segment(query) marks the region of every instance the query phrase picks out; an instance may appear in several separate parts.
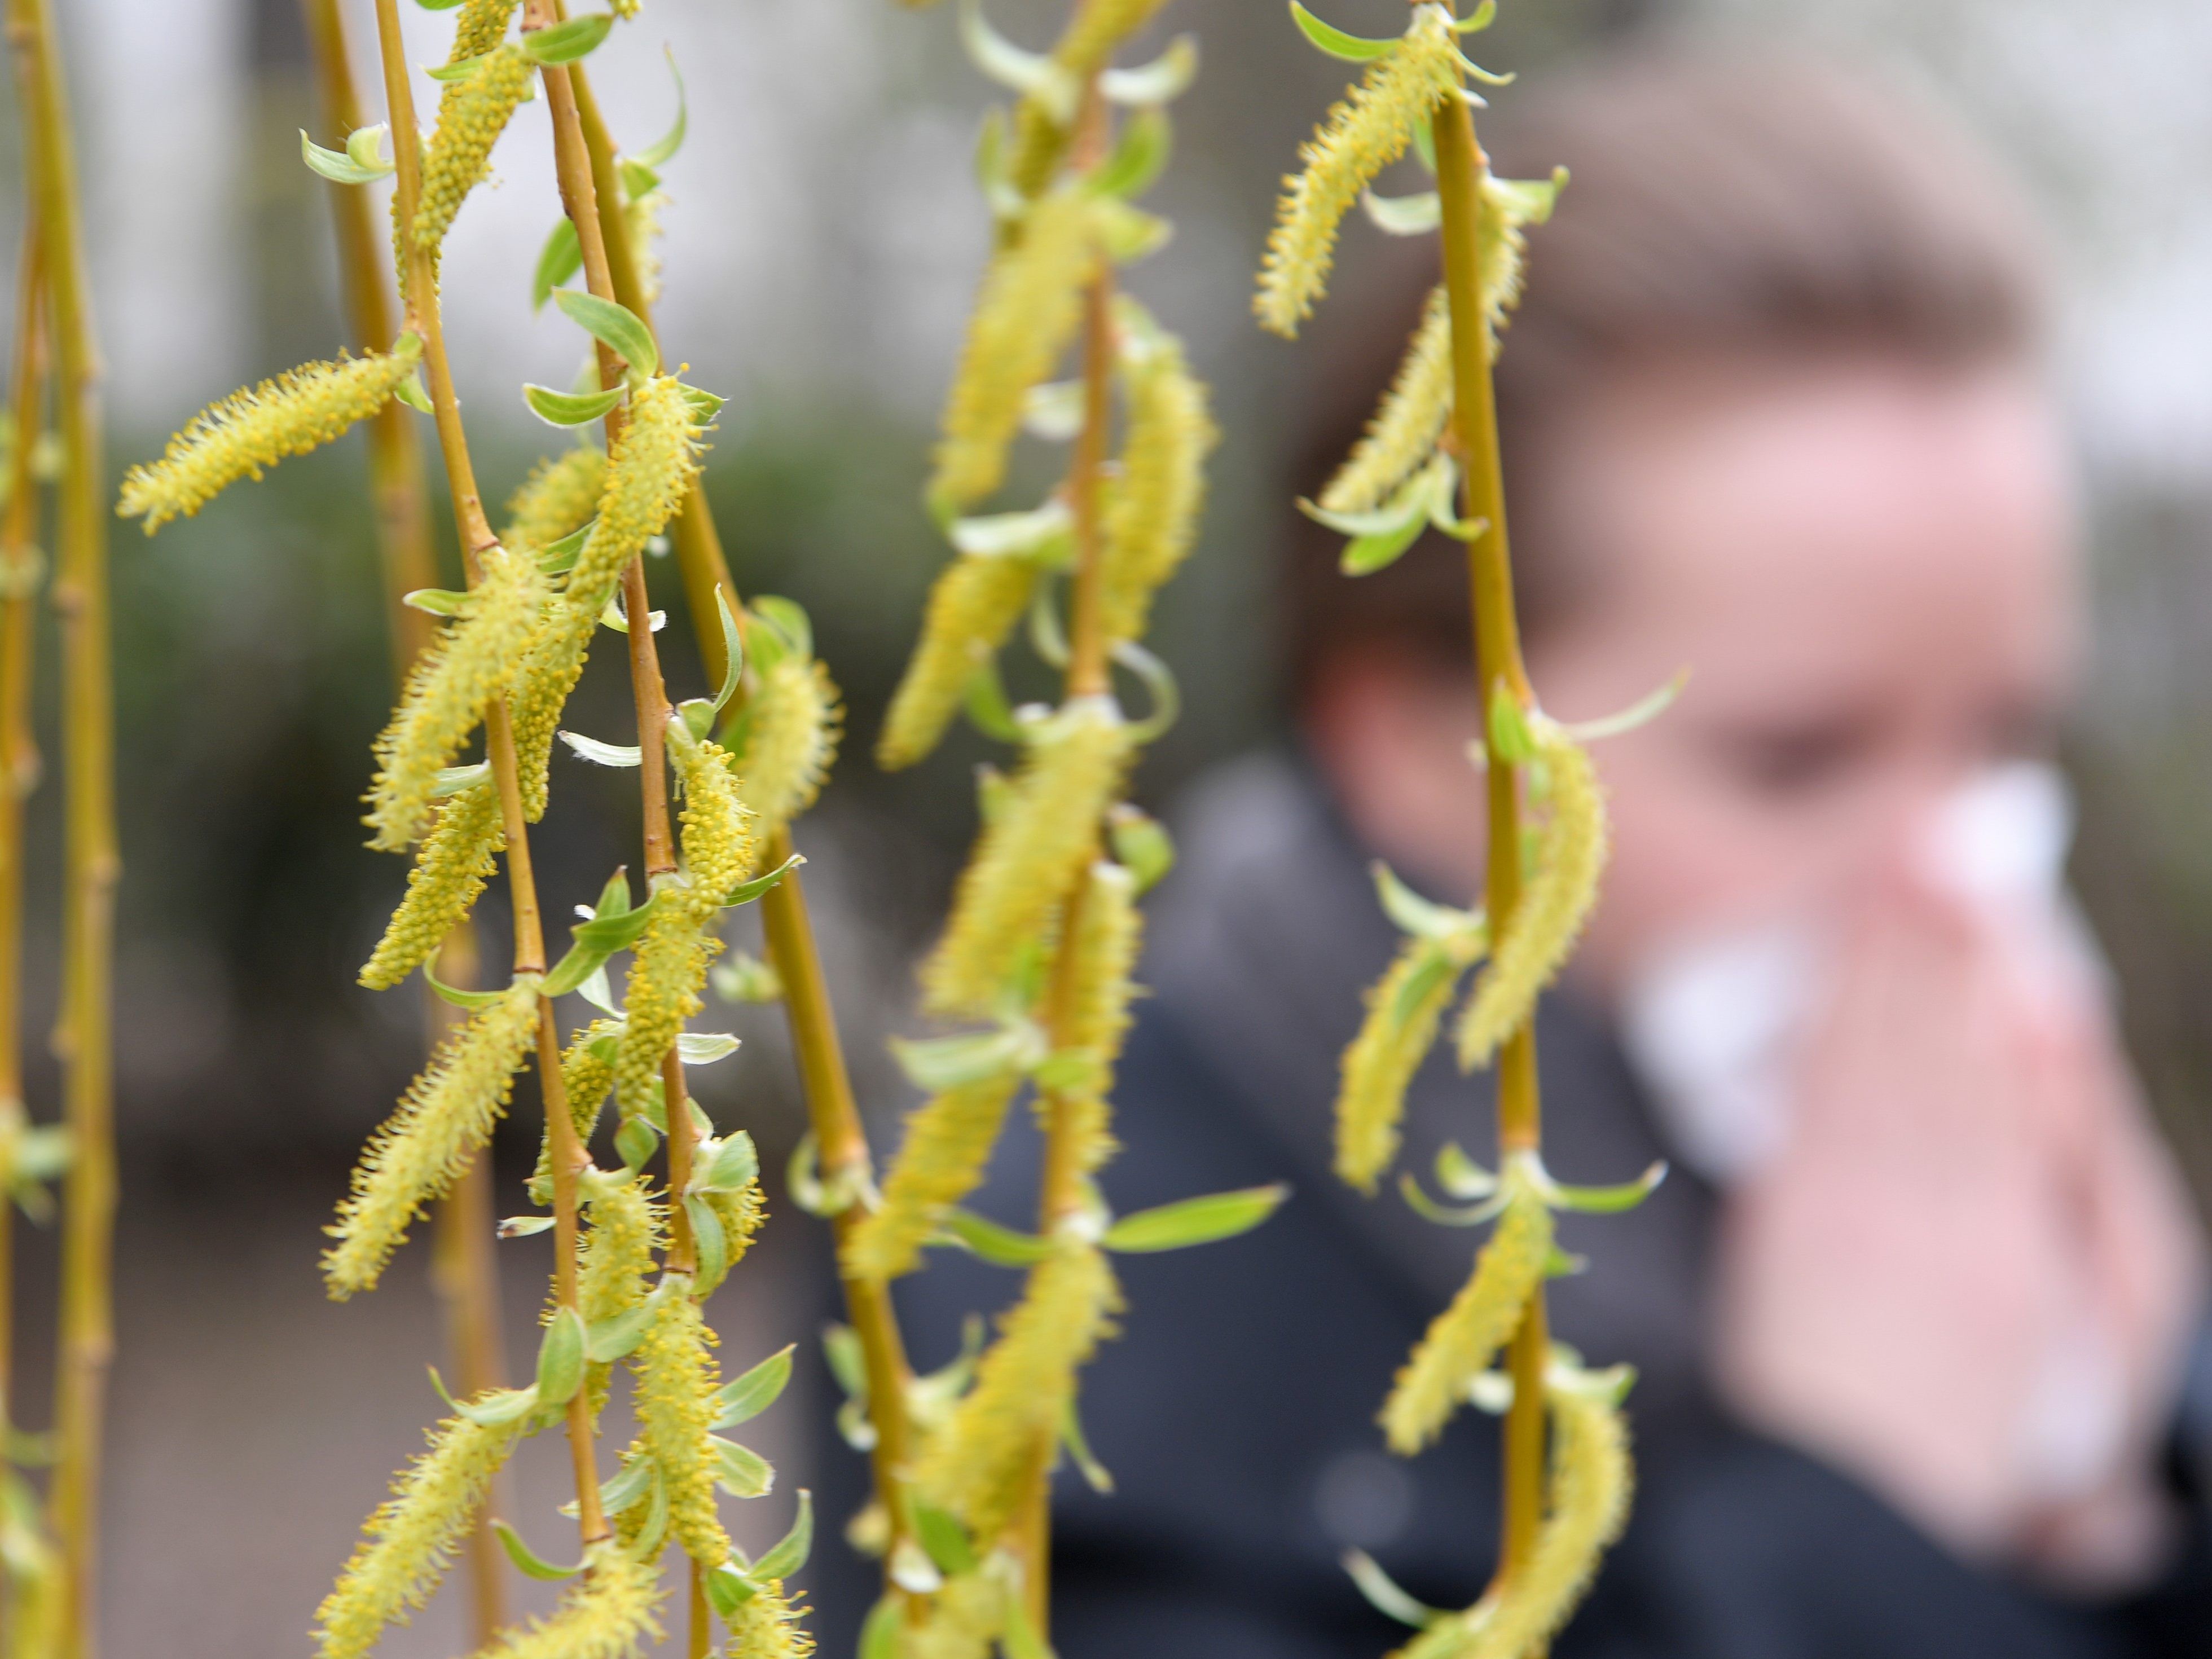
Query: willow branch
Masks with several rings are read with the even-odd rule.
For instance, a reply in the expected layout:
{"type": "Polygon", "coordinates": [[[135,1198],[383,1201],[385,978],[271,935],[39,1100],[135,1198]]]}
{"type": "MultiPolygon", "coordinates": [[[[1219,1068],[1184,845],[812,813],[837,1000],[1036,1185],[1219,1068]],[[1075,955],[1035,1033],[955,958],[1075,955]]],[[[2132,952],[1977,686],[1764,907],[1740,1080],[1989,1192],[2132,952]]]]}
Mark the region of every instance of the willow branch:
{"type": "MultiPolygon", "coordinates": [[[[1478,246],[1480,183],[1487,167],[1465,103],[1455,97],[1438,106],[1433,118],[1446,289],[1451,313],[1455,439],[1465,473],[1463,516],[1486,526],[1468,545],[1477,684],[1487,762],[1486,906],[1493,939],[1506,932],[1521,896],[1522,811],[1520,768],[1498,752],[1488,714],[1497,698],[1510,697],[1526,708],[1531,698],[1521,654],[1512,587],[1487,327],[1480,292],[1478,246]]],[[[1544,1294],[1540,1284],[1508,1351],[1508,1369],[1516,1386],[1504,1430],[1505,1467],[1501,1583],[1526,1560],[1542,1522],[1546,1431],[1544,1377],[1549,1346],[1544,1294]]],[[[1533,1018],[1504,1044],[1498,1060],[1498,1119],[1501,1154],[1539,1149],[1540,1112],[1533,1018]]]]}

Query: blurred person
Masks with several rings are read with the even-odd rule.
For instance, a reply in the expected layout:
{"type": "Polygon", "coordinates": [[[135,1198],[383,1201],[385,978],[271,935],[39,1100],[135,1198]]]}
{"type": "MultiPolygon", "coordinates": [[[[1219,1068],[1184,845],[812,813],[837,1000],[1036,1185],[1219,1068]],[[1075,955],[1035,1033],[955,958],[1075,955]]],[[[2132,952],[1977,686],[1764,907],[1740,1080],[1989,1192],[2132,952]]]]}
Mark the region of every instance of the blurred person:
{"type": "MultiPolygon", "coordinates": [[[[1598,744],[1617,848],[1582,951],[1539,1021],[1549,1165],[1564,1181],[1614,1182],[1665,1156],[1674,1176],[1630,1216],[1562,1218],[1563,1244],[1592,1266],[1553,1285],[1556,1332],[1599,1363],[1632,1360],[1640,1488],[1632,1523],[1561,1655],[2112,1657],[2212,1653],[2203,1263],[2195,1218],[2121,1054],[2098,959],[2063,895],[2065,795],[2049,763],[2083,643],[2077,520],[2063,432],[2044,361],[2043,254],[2008,184],[1945,122],[1911,101],[1814,61],[1642,54],[1519,94],[1484,128],[1504,174],[1573,173],[1553,223],[1532,234],[1527,287],[1497,371],[1530,675],[1552,714],[1572,721],[1613,713],[1687,666],[1687,689],[1657,721],[1598,744]]],[[[1497,1427],[1470,1412],[1419,1460],[1389,1458],[1372,1423],[1394,1369],[1467,1273],[1472,1238],[1346,1189],[1329,1171],[1336,1060],[1395,941],[1367,875],[1373,858],[1449,902],[1480,892],[1484,814],[1462,554],[1435,537],[1378,576],[1341,577],[1336,538],[1307,526],[1290,536],[1296,741],[1202,780],[1181,821],[1182,866],[1152,905],[1142,1007],[1116,1089],[1125,1155],[1103,1178],[1117,1210],[1288,1176],[1296,1194],[1265,1229],[1224,1246],[1121,1261],[1131,1312],[1085,1384],[1085,1427],[1119,1488],[1099,1497],[1064,1478],[1056,1516],[1054,1641],[1061,1655],[1378,1656],[1404,1636],[1364,1607],[1337,1560],[1365,1548],[1420,1600],[1459,1607],[1478,1595],[1496,1553],[1497,1427]]],[[[1336,332],[1303,492],[1315,494],[1377,395],[1433,273],[1433,247],[1413,244],[1336,332]]],[[[1440,1051],[1408,1093],[1406,1169],[1450,1140],[1488,1152],[1487,1080],[1463,1080],[1440,1051]]],[[[942,1359],[962,1309],[1005,1299],[1006,1278],[945,1260],[900,1287],[922,1363],[942,1359]]],[[[1018,1219],[1035,1182],[1015,1148],[986,1205],[1018,1219]]]]}

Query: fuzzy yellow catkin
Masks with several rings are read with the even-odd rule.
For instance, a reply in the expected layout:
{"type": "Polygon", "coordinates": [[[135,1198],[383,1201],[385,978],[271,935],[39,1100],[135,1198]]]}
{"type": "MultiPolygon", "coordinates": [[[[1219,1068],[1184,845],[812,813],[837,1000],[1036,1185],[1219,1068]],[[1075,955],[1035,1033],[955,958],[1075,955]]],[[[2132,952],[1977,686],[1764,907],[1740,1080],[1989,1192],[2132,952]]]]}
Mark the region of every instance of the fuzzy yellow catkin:
{"type": "Polygon", "coordinates": [[[669,1530],[692,1559],[709,1568],[730,1559],[732,1546],[719,1518],[715,1494],[716,1462],[711,1441],[720,1379],[711,1346],[714,1339],[685,1282],[666,1298],[630,1359],[637,1380],[635,1401],[641,1443],[659,1469],[667,1498],[669,1530]]]}
{"type": "Polygon", "coordinates": [[[1450,1304],[1436,1316],[1398,1376],[1379,1417],[1391,1450],[1410,1456],[1435,1437],[1466,1399],[1467,1387],[1517,1330],[1530,1294],[1541,1284],[1552,1249],[1553,1224],[1549,1208],[1528,1179],[1510,1165],[1504,1176],[1509,1196],[1494,1232],[1479,1255],[1472,1276],[1450,1304]]]}
{"type": "Polygon", "coordinates": [[[1127,376],[1128,419],[1121,479],[1106,517],[1100,584],[1101,625],[1109,643],[1143,637],[1154,593],[1170,579],[1191,550],[1204,498],[1204,460],[1218,437],[1209,415],[1207,389],[1189,374],[1179,341],[1155,330],[1141,362],[1127,376]]]}
{"type": "Polygon", "coordinates": [[[1579,1602],[1604,1553],[1619,1536],[1626,1519],[1634,1480],[1622,1413],[1610,1401],[1575,1390],[1554,1389],[1550,1395],[1553,1435],[1547,1515],[1532,1552],[1489,1616],[1474,1625],[1465,1653],[1468,1659],[1527,1659],[1558,1633],[1579,1602]]]}
{"type": "Polygon", "coordinates": [[[1034,1478],[1039,1451],[1055,1437],[1075,1390],[1077,1373],[1112,1328],[1112,1316],[1121,1307],[1119,1289],[1104,1253],[1092,1247],[1070,1245],[1031,1268],[1020,1303],[1003,1320],[1000,1337],[978,1363],[975,1382],[916,1462],[914,1485],[920,1494],[963,1521],[980,1546],[1000,1536],[1034,1478]]]}
{"type": "MultiPolygon", "coordinates": [[[[600,1110],[614,1084],[614,1063],[612,1056],[622,1028],[620,1020],[604,1017],[592,1021],[573,1036],[561,1056],[562,1086],[579,1146],[587,1146],[598,1123],[600,1110]],[[601,1039],[605,1039],[606,1054],[600,1054],[601,1039]]],[[[544,1206],[552,1201],[550,1126],[541,1131],[539,1152],[526,1188],[532,1201],[544,1206]]]]}
{"type": "Polygon", "coordinates": [[[903,1659],[987,1659],[1005,1626],[1006,1590],[1003,1579],[984,1566],[948,1577],[933,1598],[928,1620],[903,1632],[903,1659]]]}
{"type": "Polygon", "coordinates": [[[417,659],[397,709],[373,746],[378,767],[368,797],[371,847],[398,851],[419,836],[433,809],[439,771],[452,763],[514,678],[517,664],[537,629],[548,591],[544,576],[527,552],[489,550],[482,556],[482,582],[465,598],[458,620],[417,659]]]}
{"type": "Polygon", "coordinates": [[[788,654],[763,673],[749,700],[744,745],[733,760],[741,798],[757,819],[763,834],[772,836],[808,809],[818,796],[833,763],[842,729],[843,713],[836,688],[819,659],[788,654]]]}
{"type": "Polygon", "coordinates": [[[1498,1048],[1531,1017],[1538,998],[1566,959],[1594,903],[1608,851],[1608,833],[1602,790],[1588,753],[1555,726],[1541,720],[1532,722],[1540,758],[1550,778],[1550,818],[1542,838],[1540,866],[1496,942],[1491,963],[1479,979],[1457,1027],[1458,1057],[1463,1069],[1488,1065],[1498,1048]]]}
{"type": "Polygon", "coordinates": [[[1119,1148],[1109,1130],[1113,1067],[1128,1026],[1133,973],[1140,945],[1141,923],[1133,876],[1119,865],[1094,863],[1077,904],[1066,961],[1068,993],[1054,1036],[1060,1051],[1079,1053],[1090,1062],[1081,1083],[1071,1088],[1054,1091],[1039,1103],[1065,1146],[1070,1167],[1085,1176],[1096,1173],[1119,1148]]]}
{"type": "Polygon", "coordinates": [[[1076,331],[1080,318],[1082,289],[1096,270],[1098,258],[1097,211],[1093,198],[1071,185],[1039,198],[1024,216],[1020,240],[997,252],[986,272],[945,405],[927,495],[934,511],[945,518],[991,494],[1004,479],[1007,450],[1021,422],[1028,392],[1048,376],[1076,331]]]}
{"type": "Polygon", "coordinates": [[[657,1613],[660,1589],[658,1565],[639,1562],[611,1540],[586,1547],[586,1571],[571,1583],[550,1617],[508,1629],[478,1653],[476,1659],[625,1659],[661,1636],[657,1613]]]}
{"type": "MultiPolygon", "coordinates": [[[[1050,58],[1071,83],[1080,86],[1106,65],[1122,40],[1141,29],[1158,9],[1164,0],[1091,0],[1076,8],[1050,58]]],[[[1012,150],[1006,174],[1022,198],[1033,198],[1046,186],[1073,137],[1070,127],[1034,93],[1020,100],[1014,112],[1012,150]]]]}
{"type": "Polygon", "coordinates": [[[725,1246],[725,1272],[738,1264],[768,1218],[764,1194],[757,1177],[735,1191],[713,1191],[702,1196],[721,1227],[725,1246]]]}
{"type": "Polygon", "coordinates": [[[485,175],[492,147],[529,89],[537,68],[523,45],[508,42],[483,56],[473,72],[441,100],[440,121],[423,154],[420,196],[409,234],[418,249],[436,250],[466,198],[485,175]]]}
{"type": "Polygon", "coordinates": [[[815,1650],[815,1640],[799,1622],[808,1609],[792,1601],[782,1580],[772,1580],[757,1585],[753,1593],[727,1618],[728,1638],[725,1650],[727,1659],[809,1659],[815,1650]]]}
{"type": "Polygon", "coordinates": [[[404,897],[358,980],[365,987],[381,989],[399,984],[418,965],[435,954],[447,936],[468,915],[492,872],[504,841],[498,795],[489,782],[483,782],[449,798],[438,809],[434,827],[420,843],[404,897]]]}
{"type": "Polygon", "coordinates": [[[161,460],[130,468],[121,484],[118,512],[123,517],[143,517],[149,535],[171,519],[191,514],[240,477],[258,480],[264,471],[286,457],[306,454],[379,411],[415,371],[420,355],[420,339],[408,333],[389,352],[304,365],[250,389],[241,389],[198,413],[171,439],[161,460]]]}
{"type": "Polygon", "coordinates": [[[586,443],[539,462],[507,501],[508,526],[502,538],[512,545],[538,550],[559,541],[587,523],[597,510],[605,485],[607,459],[598,446],[586,443]]]}
{"type": "Polygon", "coordinates": [[[888,770],[915,764],[933,750],[961,707],[965,689],[983,663],[1002,645],[1030,603],[1039,573],[1037,562],[1020,556],[960,556],[940,573],[931,590],[921,635],[886,714],[877,751],[878,762],[888,770]]]}
{"type": "Polygon", "coordinates": [[[1343,1052],[1335,1115],[1335,1172],[1348,1183],[1369,1194],[1396,1157],[1406,1089],[1433,1045],[1443,1014],[1455,994],[1463,969],[1459,964],[1437,969],[1445,948],[1436,941],[1413,937],[1405,940],[1389,969],[1365,994],[1366,1014],[1358,1033],[1343,1052]],[[1425,972],[1435,977],[1409,1009],[1401,1010],[1410,985],[1425,972]]]}
{"type": "Polygon", "coordinates": [[[681,846],[686,879],[684,888],[663,900],[664,904],[680,902],[703,924],[712,920],[753,866],[758,856],[758,833],[755,814],[743,795],[743,786],[733,775],[729,753],[710,740],[693,739],[680,720],[671,720],[666,753],[684,789],[684,804],[681,815],[681,846]]]}
{"type": "Polygon", "coordinates": [[[700,435],[695,414],[680,383],[659,374],[632,391],[623,426],[606,465],[596,516],[559,601],[548,608],[517,679],[510,713],[526,817],[535,823],[545,810],[547,761],[563,707],[580,674],[601,614],[629,566],[678,507],[697,470],[700,435]]]}
{"type": "Polygon", "coordinates": [[[1025,948],[1041,933],[1085,866],[1097,843],[1100,819],[1122,781],[1133,749],[1128,728],[1109,698],[1071,701],[1034,739],[998,816],[986,825],[959,883],[945,934],[921,970],[926,1006],[936,1014],[987,1013],[1025,948]]]}
{"type": "Polygon", "coordinates": [[[600,1324],[638,1307],[647,1294],[647,1280],[654,1269],[654,1251],[663,1241],[661,1207],[651,1200],[636,1176],[592,1170],[584,1172],[579,1190],[590,1221],[579,1261],[577,1307],[587,1327],[600,1324]]]}
{"type": "Polygon", "coordinates": [[[394,1480],[392,1496],[366,1521],[361,1542],[315,1615],[315,1639],[320,1659],[364,1659],[386,1627],[426,1605],[461,1543],[475,1525],[477,1510],[520,1434],[520,1423],[486,1426],[457,1415],[443,1421],[429,1436],[429,1447],[394,1480]]]}
{"type": "Polygon", "coordinates": [[[623,213],[639,291],[648,307],[657,303],[662,294],[662,264],[657,245],[661,230],[660,215],[669,200],[667,192],[655,189],[625,203],[623,213]]]}
{"type": "MultiPolygon", "coordinates": [[[[700,993],[711,958],[720,948],[720,940],[702,930],[699,917],[685,905],[665,901],[653,912],[635,948],[624,991],[625,1024],[617,1048],[616,1079],[617,1097],[625,1115],[643,1110],[660,1075],[662,1063],[686,1021],[703,1006],[700,993]]],[[[682,890],[672,884],[668,891],[682,890]]]]}
{"type": "Polygon", "coordinates": [[[465,0],[458,13],[455,30],[447,60],[449,64],[465,61],[490,51],[503,40],[518,0],[465,0]]]}
{"type": "Polygon", "coordinates": [[[1300,149],[1303,171],[1285,178],[1260,275],[1254,309],[1264,328],[1291,338],[1325,289],[1340,221],[1380,172],[1404,154],[1419,124],[1445,98],[1459,95],[1462,71],[1449,15],[1440,5],[1421,5],[1405,36],[1384,56],[1374,61],[1346,100],[1334,106],[1313,138],[1300,149]]]}
{"type": "Polygon", "coordinates": [[[903,1139],[884,1182],[879,1204],[854,1227],[846,1239],[842,1255],[845,1272],[854,1278],[882,1282],[909,1272],[916,1267],[922,1247],[939,1227],[945,1212],[980,1184],[1021,1075],[1011,1068],[1006,1073],[943,1089],[908,1115],[903,1139]]]}
{"type": "Polygon", "coordinates": [[[1419,325],[1387,393],[1352,453],[1320,495],[1317,504],[1328,512],[1354,514],[1376,510],[1431,457],[1451,416],[1453,399],[1449,313],[1446,292],[1440,285],[1431,293],[1419,325]]]}
{"type": "Polygon", "coordinates": [[[511,1093],[514,1074],[529,1055],[537,1030],[538,978],[526,975],[447,1041],[365,1149],[354,1174],[352,1189],[327,1231],[338,1241],[322,1258],[328,1291],[337,1300],[374,1287],[384,1266],[428,1202],[444,1195],[475,1152],[485,1144],[511,1093]]]}

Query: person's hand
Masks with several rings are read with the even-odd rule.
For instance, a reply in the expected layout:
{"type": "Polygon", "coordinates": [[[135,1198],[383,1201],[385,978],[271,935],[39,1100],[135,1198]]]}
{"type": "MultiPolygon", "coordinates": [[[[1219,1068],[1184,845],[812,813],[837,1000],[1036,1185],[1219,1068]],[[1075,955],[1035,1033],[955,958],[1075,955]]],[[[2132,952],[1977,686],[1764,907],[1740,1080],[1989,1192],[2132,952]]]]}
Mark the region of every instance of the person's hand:
{"type": "Polygon", "coordinates": [[[1856,906],[1826,1012],[1803,1053],[1794,1133],[1784,1154],[1730,1197],[1720,1240],[1714,1364],[1721,1395],[1747,1422],[1853,1474],[1953,1549],[1972,1559],[2022,1558],[2080,1584],[2109,1585],[2154,1567],[2161,1540],[2149,1452],[2171,1406],[2180,1344],[2197,1298],[2197,1239],[2169,1166],[2149,1132],[2103,1012],[2081,975],[2055,971],[1978,915],[1895,872],[1856,906]]]}

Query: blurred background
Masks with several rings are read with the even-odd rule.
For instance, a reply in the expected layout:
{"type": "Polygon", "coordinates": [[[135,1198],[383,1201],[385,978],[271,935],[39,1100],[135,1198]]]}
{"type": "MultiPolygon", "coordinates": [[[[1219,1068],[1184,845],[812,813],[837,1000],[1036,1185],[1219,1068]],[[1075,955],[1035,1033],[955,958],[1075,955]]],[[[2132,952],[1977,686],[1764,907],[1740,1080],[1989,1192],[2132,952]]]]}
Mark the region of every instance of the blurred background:
{"type": "MultiPolygon", "coordinates": [[[[319,1295],[319,1234],[356,1148],[420,1060],[419,1002],[352,982],[404,878],[401,862],[363,850],[356,820],[388,672],[357,439],[276,472],[150,543],[118,524],[115,548],[126,875],[121,909],[119,1112],[125,1180],[105,1638],[114,1652],[292,1654],[362,1517],[437,1410],[422,1369],[441,1343],[419,1244],[374,1297],[338,1308],[319,1295]]],[[[940,908],[973,820],[963,740],[915,775],[884,778],[866,756],[942,549],[916,505],[927,441],[988,234],[968,159],[989,88],[957,52],[951,19],[866,0],[655,1],[592,69],[617,141],[641,149],[675,116],[665,40],[690,89],[690,143],[668,171],[663,336],[697,383],[728,395],[708,480],[740,586],[804,603],[851,709],[846,763],[801,837],[862,1092],[886,1119],[901,1103],[880,1040],[908,1019],[908,963],[940,908]]],[[[2032,183],[2059,233],[2067,302],[2063,368],[2093,503],[2098,659],[2069,750],[2084,814],[2075,878],[2121,978],[2135,1056],[2201,1193],[2212,1189],[2212,307],[2210,10],[2189,0],[1834,0],[1816,9],[1776,0],[1519,0],[1481,43],[1486,63],[1535,73],[1622,31],[1665,28],[1731,40],[1802,34],[1921,78],[1998,146],[2032,183]]],[[[342,343],[324,185],[299,161],[298,129],[325,141],[295,0],[72,0],[61,9],[75,90],[115,469],[148,456],[203,403],[342,343]]],[[[1269,568],[1283,463],[1310,356],[1259,333],[1246,303],[1278,177],[1343,72],[1303,46],[1273,0],[1182,0],[1157,33],[1196,31],[1206,67],[1176,112],[1178,155],[1154,201],[1178,233],[1134,282],[1215,386],[1222,444],[1202,550],[1167,596],[1155,644],[1182,678],[1187,713],[1139,783],[1158,806],[1200,766],[1269,734],[1279,720],[1269,568]]],[[[528,106],[447,246],[447,313],[483,476],[502,495],[552,440],[516,395],[524,379],[565,385],[578,353],[569,325],[528,308],[528,281],[555,203],[542,105],[528,106]]],[[[717,1309],[733,1367],[793,1340],[817,1364],[810,1259],[820,1231],[789,1207],[717,1309]]],[[[549,906],[589,897],[635,838],[629,780],[565,762],[538,848],[549,906]]],[[[799,1120],[776,1010],[709,1010],[746,1042],[696,1085],[719,1121],[750,1127],[778,1170],[799,1120]]],[[[527,1353],[544,1241],[503,1244],[513,1352],[527,1353]]],[[[790,1487],[807,1483],[797,1389],[760,1441],[790,1487]]],[[[614,738],[628,727],[624,687],[593,674],[570,723],[614,738]]],[[[462,1645],[451,1590],[386,1651],[442,1655],[462,1645]]],[[[52,1018],[52,890],[34,894],[31,1021],[52,1018]]],[[[562,1474],[550,1443],[520,1467],[518,1512],[544,1523],[562,1474]]],[[[994,20],[1024,43],[1050,39],[1057,0],[995,0],[994,20]]],[[[1371,33],[1400,27],[1399,0],[1334,0],[1331,21],[1371,33]]],[[[22,1268],[33,1334],[52,1278],[51,1239],[33,1237],[22,1268]]],[[[676,695],[696,695],[699,677],[680,628],[664,637],[676,695]]],[[[536,1139],[526,1125],[500,1143],[504,1206],[536,1139]]],[[[409,8],[418,60],[441,60],[448,21],[409,8]]],[[[55,867],[52,792],[37,799],[37,872],[55,867]]],[[[34,1334],[19,1417],[46,1420],[34,1334]]],[[[747,1517],[757,1544],[788,1519],[781,1495],[747,1517]]],[[[52,1115],[52,1077],[33,1075],[33,1114],[52,1115]]]]}

